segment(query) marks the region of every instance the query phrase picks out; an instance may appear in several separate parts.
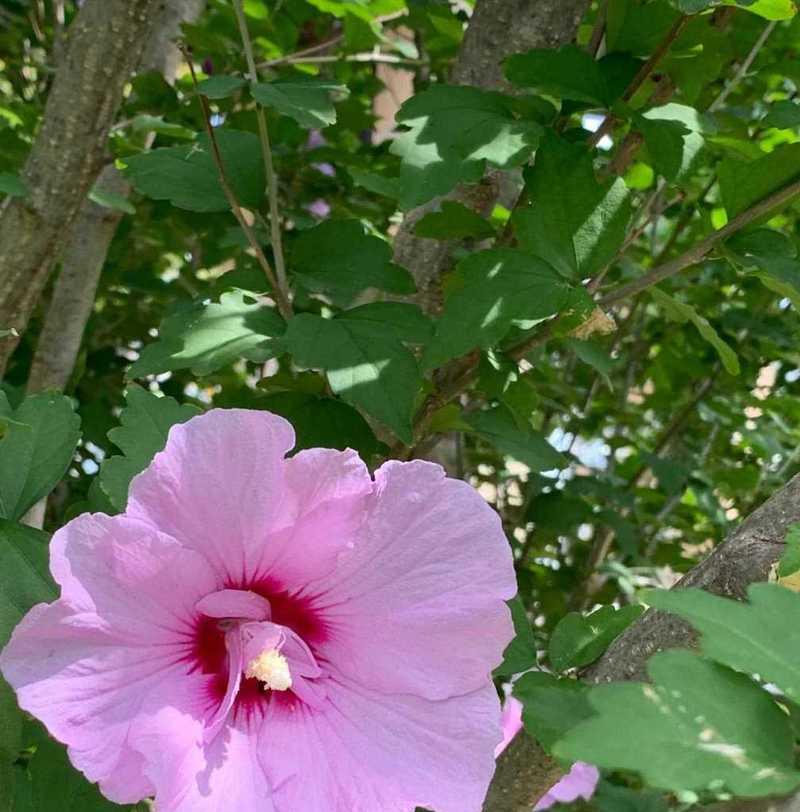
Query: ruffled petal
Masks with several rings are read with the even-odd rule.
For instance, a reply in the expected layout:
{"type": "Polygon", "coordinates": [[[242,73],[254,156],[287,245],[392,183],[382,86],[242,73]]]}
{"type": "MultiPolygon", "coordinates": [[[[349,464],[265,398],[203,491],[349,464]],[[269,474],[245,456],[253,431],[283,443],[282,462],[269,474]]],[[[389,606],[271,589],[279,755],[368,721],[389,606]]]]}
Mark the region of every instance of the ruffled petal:
{"type": "Polygon", "coordinates": [[[129,746],[129,735],[139,720],[144,700],[155,701],[172,685],[177,685],[184,701],[204,702],[207,680],[187,674],[187,665],[176,658],[174,647],[163,645],[150,647],[129,645],[93,613],[79,611],[60,600],[52,605],[41,604],[31,610],[16,629],[11,640],[0,656],[0,671],[16,691],[20,707],[40,719],[55,738],[68,745],[70,760],[112,800],[122,804],[135,802],[152,793],[153,787],[143,772],[143,757],[129,746]]]}
{"type": "Polygon", "coordinates": [[[275,812],[413,812],[418,805],[441,812],[479,812],[494,770],[493,748],[500,739],[500,706],[495,690],[489,683],[479,691],[444,701],[431,701],[411,696],[385,696],[342,681],[329,687],[325,710],[316,710],[301,706],[288,713],[278,710],[264,720],[258,748],[262,766],[273,789],[275,812]]]}
{"type": "Polygon", "coordinates": [[[389,693],[410,693],[435,700],[476,690],[486,683],[514,632],[506,602],[517,592],[511,552],[497,515],[468,483],[446,478],[440,466],[416,460],[409,463],[389,462],[379,469],[367,517],[356,534],[354,547],[342,555],[333,574],[308,588],[328,627],[328,638],[319,651],[342,672],[363,685],[389,693]]]}
{"type": "Polygon", "coordinates": [[[161,643],[177,646],[190,644],[197,613],[195,606],[199,599],[216,589],[217,581],[211,568],[202,556],[144,522],[126,517],[84,514],[71,521],[55,534],[51,543],[51,572],[62,588],[62,599],[69,602],[76,610],[95,614],[128,643],[152,646],[161,643]]]}
{"type": "Polygon", "coordinates": [[[223,581],[237,584],[245,582],[257,566],[262,554],[265,538],[281,513],[284,494],[283,457],[294,445],[294,431],[287,421],[268,412],[236,409],[216,409],[171,428],[165,449],[156,456],[150,466],[132,481],[127,514],[147,521],[205,556],[223,581]]]}
{"type": "Polygon", "coordinates": [[[309,582],[331,572],[338,556],[352,542],[354,534],[363,521],[368,498],[373,490],[373,482],[365,465],[353,450],[307,449],[285,461],[286,493],[280,516],[276,523],[277,530],[267,540],[259,570],[262,575],[272,579],[288,592],[301,589],[309,582]]]}

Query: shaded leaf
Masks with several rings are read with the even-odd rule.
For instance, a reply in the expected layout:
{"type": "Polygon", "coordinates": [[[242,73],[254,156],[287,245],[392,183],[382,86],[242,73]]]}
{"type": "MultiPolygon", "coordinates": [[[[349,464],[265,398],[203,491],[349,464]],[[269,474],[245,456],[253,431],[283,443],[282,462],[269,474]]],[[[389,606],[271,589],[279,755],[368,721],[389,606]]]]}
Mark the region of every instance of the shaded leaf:
{"type": "MultiPolygon", "coordinates": [[[[177,207],[197,212],[216,212],[229,210],[230,206],[222,189],[208,137],[203,133],[191,144],[156,149],[125,158],[125,175],[139,193],[157,200],[167,200],[177,207]]],[[[239,204],[256,210],[262,202],[266,182],[258,138],[254,134],[225,128],[217,128],[215,132],[227,178],[239,204]]]]}
{"type": "Polygon", "coordinates": [[[310,129],[323,128],[336,122],[336,113],[333,104],[334,99],[346,95],[346,88],[340,84],[322,79],[309,77],[305,79],[287,80],[279,80],[269,83],[262,83],[252,86],[251,91],[256,101],[294,119],[299,125],[310,129]]]}
{"type": "Polygon", "coordinates": [[[244,78],[230,75],[214,75],[199,83],[197,88],[197,92],[211,99],[217,100],[230,97],[238,90],[246,86],[247,82],[244,78]]]}
{"type": "Polygon", "coordinates": [[[4,396],[0,392],[0,517],[15,520],[20,518],[38,501],[49,494],[68,469],[80,438],[80,418],[74,411],[71,399],[57,393],[45,393],[28,396],[16,410],[11,410],[4,396]]]}
{"type": "Polygon", "coordinates": [[[693,107],[672,103],[659,107],[653,108],[636,118],[636,125],[644,137],[648,147],[654,167],[666,179],[672,181],[679,180],[691,173],[705,145],[703,134],[708,131],[713,132],[712,124],[693,107]]]}
{"type": "Polygon", "coordinates": [[[522,248],[546,260],[562,274],[571,279],[581,279],[592,275],[605,266],[616,254],[626,234],[631,212],[629,191],[621,177],[609,184],[600,184],[596,179],[591,155],[583,145],[571,143],[549,134],[537,152],[535,165],[530,180],[530,192],[534,204],[518,210],[515,216],[516,231],[522,248]]]}
{"type": "Polygon", "coordinates": [[[494,235],[494,229],[486,220],[462,204],[451,201],[443,201],[440,211],[426,214],[414,227],[414,233],[419,237],[437,239],[459,239],[488,237],[494,235]]]}
{"type": "Polygon", "coordinates": [[[569,302],[569,285],[548,265],[533,255],[513,249],[494,249],[469,255],[458,264],[457,271],[462,285],[446,299],[442,315],[437,325],[435,334],[423,358],[423,367],[433,368],[452,358],[457,357],[475,348],[489,349],[497,344],[515,323],[532,327],[535,322],[560,312],[569,302]]]}
{"type": "Polygon", "coordinates": [[[4,172],[0,174],[0,194],[4,194],[13,197],[24,197],[28,195],[29,191],[27,186],[24,181],[19,175],[4,172]]]}
{"type": "Polygon", "coordinates": [[[585,616],[579,612],[571,612],[560,620],[553,631],[549,643],[548,652],[551,665],[557,672],[585,666],[596,660],[622,631],[642,614],[644,608],[634,605],[628,605],[618,609],[612,606],[605,606],[585,616]]]}
{"type": "Polygon", "coordinates": [[[394,335],[376,331],[374,324],[358,319],[349,320],[345,317],[327,319],[309,314],[299,314],[289,322],[285,338],[286,345],[298,365],[325,370],[332,391],[386,425],[404,442],[411,442],[411,412],[421,382],[417,363],[414,357],[394,335]]]}
{"type": "Polygon", "coordinates": [[[376,333],[392,333],[401,341],[412,344],[423,345],[429,342],[432,336],[434,328],[433,324],[417,305],[403,302],[374,302],[347,310],[342,316],[351,321],[356,320],[362,321],[372,324],[376,333]]]}
{"type": "Polygon", "coordinates": [[[187,404],[178,404],[173,398],[157,396],[132,383],[126,391],[126,405],[120,416],[120,426],[111,430],[107,436],[123,452],[123,456],[113,456],[104,461],[97,476],[100,486],[117,512],[125,510],[131,480],[148,466],[155,455],[165,447],[169,430],[174,425],[185,422],[202,412],[197,407],[187,404]]]}
{"type": "Polygon", "coordinates": [[[504,651],[503,661],[494,672],[494,677],[509,677],[526,671],[535,666],[537,662],[537,653],[535,639],[532,628],[521,599],[518,594],[508,604],[511,611],[515,635],[504,651]]]}
{"type": "Polygon", "coordinates": [[[166,318],[161,326],[158,340],[144,347],[139,358],[129,369],[128,376],[132,378],[182,369],[192,369],[199,375],[207,375],[241,358],[259,362],[265,361],[273,355],[273,339],[284,332],[285,324],[273,307],[258,301],[254,294],[239,290],[222,294],[219,302],[197,302],[166,318]]]}

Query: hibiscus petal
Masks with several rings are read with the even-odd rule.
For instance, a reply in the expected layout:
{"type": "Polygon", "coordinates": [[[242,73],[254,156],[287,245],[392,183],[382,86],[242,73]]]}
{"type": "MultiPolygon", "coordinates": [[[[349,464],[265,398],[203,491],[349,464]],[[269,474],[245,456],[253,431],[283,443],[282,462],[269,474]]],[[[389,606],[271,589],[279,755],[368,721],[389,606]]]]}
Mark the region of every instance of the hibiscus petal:
{"type": "Polygon", "coordinates": [[[511,552],[498,516],[468,484],[445,477],[440,466],[420,461],[407,463],[389,462],[379,469],[368,516],[356,534],[355,547],[340,557],[335,573],[313,585],[309,590],[329,629],[329,639],[320,645],[320,653],[344,674],[366,686],[388,692],[411,693],[433,699],[469,692],[485,684],[514,633],[506,602],[517,592],[511,552]]]}
{"type": "Polygon", "coordinates": [[[95,613],[123,639],[130,643],[187,645],[192,636],[197,613],[195,606],[199,599],[215,589],[217,584],[213,571],[203,557],[143,522],[126,517],[84,514],[71,521],[55,534],[51,543],[51,572],[62,588],[62,598],[81,611],[95,613]]]}
{"type": "Polygon", "coordinates": [[[119,803],[132,803],[152,793],[153,787],[144,774],[142,756],[129,748],[129,735],[136,724],[145,699],[157,697],[171,684],[179,685],[183,702],[203,703],[207,679],[188,676],[186,664],[176,661],[175,650],[168,646],[129,646],[94,613],[80,612],[62,600],[53,604],[36,606],[23,619],[0,657],[0,671],[16,691],[20,707],[40,719],[55,738],[68,745],[71,762],[92,781],[99,781],[101,790],[111,799],[119,803]]]}
{"type": "Polygon", "coordinates": [[[213,593],[200,600],[196,605],[197,611],[209,617],[218,618],[244,619],[257,621],[268,620],[271,614],[271,610],[268,600],[253,592],[246,590],[225,589],[213,593]]]}
{"type": "Polygon", "coordinates": [[[284,490],[283,457],[294,445],[294,431],[287,421],[268,412],[236,409],[216,409],[171,428],[165,450],[156,455],[150,466],[132,481],[127,511],[128,515],[144,519],[204,555],[225,582],[241,583],[252,573],[261,557],[265,537],[280,513],[284,490]]]}
{"type": "Polygon", "coordinates": [[[444,701],[431,701],[411,696],[385,696],[349,683],[329,681],[327,706],[323,711],[300,707],[289,713],[278,711],[267,717],[261,731],[259,749],[262,765],[273,789],[276,812],[411,812],[419,805],[442,812],[479,812],[494,770],[493,749],[500,736],[500,705],[494,688],[490,685],[469,694],[444,701]]]}
{"type": "Polygon", "coordinates": [[[277,523],[278,530],[267,541],[259,571],[290,591],[302,587],[310,581],[328,574],[333,568],[339,554],[343,551],[364,519],[367,500],[373,489],[373,482],[365,465],[353,450],[309,449],[300,452],[285,462],[286,494],[277,523]]]}

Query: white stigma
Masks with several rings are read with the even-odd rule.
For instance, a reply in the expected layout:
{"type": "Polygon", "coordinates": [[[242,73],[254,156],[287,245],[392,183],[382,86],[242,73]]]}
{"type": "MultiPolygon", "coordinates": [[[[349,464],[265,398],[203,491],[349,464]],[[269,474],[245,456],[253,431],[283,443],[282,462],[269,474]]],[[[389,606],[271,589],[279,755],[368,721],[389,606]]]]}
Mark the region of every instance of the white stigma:
{"type": "Polygon", "coordinates": [[[255,678],[264,683],[264,690],[286,691],[292,686],[292,679],[287,660],[277,649],[271,649],[263,652],[257,657],[250,661],[245,672],[248,678],[255,678]]]}

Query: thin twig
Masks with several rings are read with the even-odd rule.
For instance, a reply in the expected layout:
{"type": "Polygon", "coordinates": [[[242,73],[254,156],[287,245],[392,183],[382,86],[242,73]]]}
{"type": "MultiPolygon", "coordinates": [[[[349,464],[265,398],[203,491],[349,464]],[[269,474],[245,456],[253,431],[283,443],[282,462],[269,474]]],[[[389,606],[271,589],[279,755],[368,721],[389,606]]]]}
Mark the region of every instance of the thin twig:
{"type": "Polygon", "coordinates": [[[342,55],[325,55],[305,57],[288,57],[281,60],[278,64],[302,64],[306,63],[313,64],[335,63],[342,62],[375,63],[401,64],[408,65],[421,65],[426,64],[424,60],[409,58],[378,52],[365,52],[356,54],[342,55]]]}
{"type": "Polygon", "coordinates": [[[264,272],[273,291],[278,309],[285,319],[291,318],[292,314],[291,305],[278,284],[275,274],[246,218],[240,205],[227,179],[222,157],[211,120],[211,111],[206,97],[201,93],[197,92],[198,84],[196,73],[191,55],[186,50],[181,48],[189,68],[193,84],[202,109],[205,128],[212,148],[212,153],[221,187],[236,219],[242,229],[259,264],[264,272]]]}
{"type": "Polygon", "coordinates": [[[602,0],[598,11],[596,21],[589,40],[586,50],[593,58],[597,57],[606,34],[607,22],[607,16],[609,0],[602,0]]]}
{"type": "Polygon", "coordinates": [[[733,235],[751,223],[794,198],[800,195],[800,180],[795,182],[779,190],[735,217],[722,228],[709,235],[677,258],[661,265],[638,279],[613,289],[599,301],[599,305],[606,308],[652,287],[695,264],[708,254],[717,243],[733,235]]]}
{"type": "MultiPolygon", "coordinates": [[[[267,187],[270,215],[270,233],[278,285],[282,296],[286,301],[291,315],[291,303],[283,251],[278,200],[278,188],[265,112],[261,105],[257,104],[256,109],[263,161],[267,178],[267,187]]],[[[234,7],[246,56],[249,78],[252,88],[258,83],[258,74],[253,52],[252,44],[241,0],[233,0],[234,7]]]]}
{"type": "Polygon", "coordinates": [[[290,63],[294,61],[302,61],[303,57],[307,57],[333,47],[343,41],[344,35],[340,34],[333,37],[323,42],[273,60],[266,61],[258,64],[257,68],[268,68],[290,63]]]}
{"type": "Polygon", "coordinates": [[[746,75],[758,54],[777,25],[777,21],[771,21],[766,26],[749,53],[730,82],[708,108],[708,112],[714,112],[721,108],[729,96],[746,75]]]}

